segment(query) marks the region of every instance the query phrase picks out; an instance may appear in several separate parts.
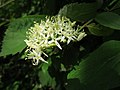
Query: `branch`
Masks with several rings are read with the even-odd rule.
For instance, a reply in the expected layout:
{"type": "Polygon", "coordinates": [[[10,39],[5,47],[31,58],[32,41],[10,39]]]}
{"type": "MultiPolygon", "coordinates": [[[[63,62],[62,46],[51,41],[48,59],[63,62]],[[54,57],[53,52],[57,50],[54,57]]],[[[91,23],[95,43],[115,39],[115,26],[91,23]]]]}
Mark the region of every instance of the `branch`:
{"type": "Polygon", "coordinates": [[[1,8],[5,6],[14,1],[15,0],[12,0],[8,1],[2,5],[0,7],[1,8]]]}

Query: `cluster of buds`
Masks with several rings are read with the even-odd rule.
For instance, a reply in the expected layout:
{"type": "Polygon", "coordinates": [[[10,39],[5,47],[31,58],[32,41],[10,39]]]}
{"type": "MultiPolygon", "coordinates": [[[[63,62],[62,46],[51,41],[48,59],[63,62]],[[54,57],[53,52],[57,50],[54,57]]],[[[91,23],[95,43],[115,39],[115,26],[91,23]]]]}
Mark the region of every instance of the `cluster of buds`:
{"type": "Polygon", "coordinates": [[[27,38],[28,39],[24,40],[25,41],[27,45],[27,48],[26,53],[27,51],[26,58],[28,59],[32,59],[33,63],[33,65],[37,65],[39,62],[40,61],[44,61],[42,62],[49,63],[41,56],[45,56],[48,57],[48,56],[44,51],[48,48],[52,48],[50,47],[56,46],[60,49],[62,49],[61,45],[60,44],[60,43],[64,43],[68,44],[72,41],[78,41],[82,39],[82,38],[86,36],[85,32],[84,31],[80,31],[79,26],[76,28],[75,27],[75,23],[77,22],[71,22],[70,19],[66,18],[67,17],[62,17],[58,15],[59,16],[48,17],[47,16],[45,21],[40,20],[42,21],[40,23],[36,23],[35,21],[33,28],[32,26],[26,33],[27,34],[27,38]]]}

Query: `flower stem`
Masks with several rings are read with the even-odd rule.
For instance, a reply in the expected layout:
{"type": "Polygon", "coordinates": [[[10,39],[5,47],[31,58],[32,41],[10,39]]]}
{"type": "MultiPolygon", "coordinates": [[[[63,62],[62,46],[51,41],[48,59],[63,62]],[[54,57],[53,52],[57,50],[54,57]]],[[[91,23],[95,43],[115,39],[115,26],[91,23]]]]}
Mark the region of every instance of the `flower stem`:
{"type": "Polygon", "coordinates": [[[89,21],[84,24],[82,24],[84,25],[80,27],[80,31],[90,23],[94,20],[92,19],[89,20],[89,21]]]}

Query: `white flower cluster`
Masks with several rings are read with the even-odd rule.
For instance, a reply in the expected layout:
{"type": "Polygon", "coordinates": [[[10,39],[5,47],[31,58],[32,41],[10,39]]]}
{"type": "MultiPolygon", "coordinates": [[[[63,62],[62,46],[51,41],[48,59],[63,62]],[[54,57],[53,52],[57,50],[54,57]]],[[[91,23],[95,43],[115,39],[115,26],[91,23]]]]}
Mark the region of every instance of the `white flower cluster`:
{"type": "Polygon", "coordinates": [[[26,33],[27,33],[27,39],[23,41],[25,41],[27,45],[27,49],[26,51],[27,53],[26,58],[29,59],[33,59],[33,65],[37,65],[39,61],[43,61],[43,62],[47,63],[47,61],[43,59],[42,55],[44,55],[48,57],[48,56],[45,52],[44,53],[45,49],[55,46],[56,46],[60,49],[62,49],[62,48],[60,44],[61,42],[69,44],[71,40],[72,41],[77,41],[81,40],[84,36],[86,36],[85,32],[83,31],[80,32],[79,28],[78,26],[76,30],[74,27],[76,22],[71,22],[68,18],[59,16],[52,16],[54,17],[49,18],[51,17],[46,17],[46,21],[41,21],[40,25],[39,23],[35,23],[33,28],[32,26],[26,33]]]}

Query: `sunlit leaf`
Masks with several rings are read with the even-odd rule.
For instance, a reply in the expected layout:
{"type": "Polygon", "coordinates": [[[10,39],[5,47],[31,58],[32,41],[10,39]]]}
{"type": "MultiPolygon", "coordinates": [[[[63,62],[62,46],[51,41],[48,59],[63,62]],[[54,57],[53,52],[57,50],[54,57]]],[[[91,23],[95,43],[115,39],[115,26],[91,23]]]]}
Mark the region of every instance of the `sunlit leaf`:
{"type": "Polygon", "coordinates": [[[5,31],[5,35],[2,45],[2,49],[0,53],[0,56],[5,56],[10,54],[14,54],[13,55],[17,53],[17,52],[21,52],[26,46],[25,42],[24,41],[26,37],[26,32],[28,29],[29,28],[33,25],[34,21],[40,22],[40,20],[45,18],[45,16],[29,16],[27,17],[16,19],[10,22],[10,24],[6,32],[5,31]]]}

